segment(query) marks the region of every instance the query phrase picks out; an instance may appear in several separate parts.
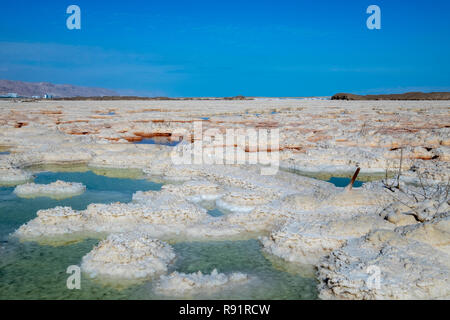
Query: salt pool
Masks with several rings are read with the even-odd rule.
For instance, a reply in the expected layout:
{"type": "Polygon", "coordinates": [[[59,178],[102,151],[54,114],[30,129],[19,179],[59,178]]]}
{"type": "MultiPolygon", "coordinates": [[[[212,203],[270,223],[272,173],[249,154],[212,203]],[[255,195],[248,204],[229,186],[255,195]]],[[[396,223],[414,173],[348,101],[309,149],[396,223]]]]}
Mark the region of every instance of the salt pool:
{"type": "MultiPolygon", "coordinates": [[[[308,177],[329,182],[333,184],[337,187],[346,187],[350,183],[353,172],[337,172],[333,173],[329,172],[314,172],[299,170],[294,169],[282,168],[283,171],[289,172],[308,177]]],[[[377,181],[385,178],[385,173],[380,173],[368,174],[360,173],[352,186],[357,188],[362,186],[365,182],[377,181]]],[[[391,177],[392,173],[388,175],[391,177]]]]}
{"type": "Polygon", "coordinates": [[[145,138],[139,141],[135,142],[135,144],[154,144],[170,146],[175,146],[179,144],[181,142],[179,141],[173,141],[166,137],[156,137],[154,138],[145,138]]]}
{"type": "MultiPolygon", "coordinates": [[[[67,275],[66,270],[69,265],[79,265],[82,257],[90,251],[98,243],[100,239],[87,239],[56,246],[42,245],[35,242],[21,242],[9,235],[19,227],[34,218],[38,210],[60,206],[69,206],[78,210],[84,209],[91,203],[130,202],[133,193],[139,190],[159,190],[163,184],[143,179],[139,171],[127,170],[94,169],[83,166],[75,167],[47,167],[33,168],[36,183],[49,183],[58,180],[80,182],[86,185],[86,192],[81,195],[61,200],[42,198],[27,199],[19,198],[13,194],[14,187],[0,187],[0,299],[160,299],[171,298],[157,295],[153,289],[155,282],[151,280],[129,286],[105,284],[82,274],[81,290],[69,290],[66,286],[67,275]]],[[[177,257],[174,264],[170,266],[169,273],[173,271],[188,273],[200,271],[208,274],[216,267],[220,273],[245,272],[256,279],[242,286],[217,292],[203,297],[201,293],[184,298],[201,299],[317,299],[316,281],[307,271],[308,267],[287,263],[278,258],[263,253],[257,239],[241,241],[228,241],[186,242],[172,243],[177,257]]],[[[222,214],[218,209],[210,209],[209,214],[217,217],[222,214]]]]}

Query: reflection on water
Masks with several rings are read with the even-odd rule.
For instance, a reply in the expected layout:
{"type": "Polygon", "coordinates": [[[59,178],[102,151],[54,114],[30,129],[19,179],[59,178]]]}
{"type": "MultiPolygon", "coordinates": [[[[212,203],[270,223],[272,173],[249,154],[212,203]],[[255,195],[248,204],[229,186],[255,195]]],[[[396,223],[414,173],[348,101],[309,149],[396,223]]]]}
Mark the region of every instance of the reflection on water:
{"type": "MultiPolygon", "coordinates": [[[[351,178],[341,177],[331,177],[326,181],[333,184],[337,187],[346,187],[351,182],[351,178]]],[[[360,187],[363,185],[363,181],[357,180],[356,179],[352,187],[360,187]]]]}
{"type": "Polygon", "coordinates": [[[10,153],[9,148],[4,146],[0,146],[0,155],[9,155],[10,153]]]}
{"type": "MultiPolygon", "coordinates": [[[[34,218],[37,210],[61,206],[70,206],[78,210],[84,209],[91,203],[130,202],[133,193],[139,190],[160,190],[161,184],[142,179],[111,178],[118,173],[104,169],[97,174],[80,165],[78,172],[72,167],[72,172],[67,168],[54,168],[57,172],[46,171],[42,168],[35,168],[36,183],[48,183],[60,180],[84,183],[87,188],[84,194],[67,199],[57,200],[46,198],[24,199],[16,197],[12,192],[14,187],[0,187],[0,299],[158,299],[171,298],[155,295],[153,288],[155,281],[151,279],[129,286],[105,285],[82,274],[81,290],[70,290],[66,288],[67,272],[68,265],[79,265],[82,257],[90,251],[100,240],[88,239],[57,246],[43,245],[33,242],[20,242],[9,235],[21,225],[34,218]]],[[[293,267],[300,272],[293,272],[282,259],[275,263],[262,254],[259,242],[255,240],[237,241],[185,242],[173,244],[178,258],[169,270],[188,273],[200,271],[208,273],[217,268],[219,272],[246,272],[254,279],[247,284],[235,287],[206,296],[198,294],[183,298],[235,299],[317,299],[316,281],[308,275],[307,269],[300,266],[293,267]]],[[[209,214],[215,215],[223,214],[215,209],[211,209],[209,214]]],[[[123,170],[119,175],[126,176],[123,170]]]]}
{"type": "Polygon", "coordinates": [[[312,299],[317,298],[316,289],[316,282],[314,278],[306,278],[274,268],[273,264],[262,254],[260,245],[257,240],[245,240],[241,241],[189,242],[173,244],[177,255],[177,259],[172,269],[179,272],[190,273],[200,271],[204,273],[209,273],[215,269],[222,273],[242,272],[247,274],[254,279],[245,285],[235,287],[206,296],[199,294],[188,296],[184,298],[207,299],[312,299]]]}
{"type": "MultiPolygon", "coordinates": [[[[329,182],[333,184],[337,187],[346,187],[350,183],[353,172],[337,172],[333,173],[327,172],[312,172],[299,170],[288,168],[282,168],[281,170],[312,178],[329,182]]],[[[380,180],[385,178],[385,173],[378,173],[368,174],[360,173],[355,181],[353,186],[357,188],[362,186],[365,182],[376,181],[380,180]]]]}
{"type": "Polygon", "coordinates": [[[9,233],[13,232],[21,225],[27,222],[35,217],[38,210],[52,208],[58,206],[69,206],[77,210],[83,210],[91,203],[110,203],[118,201],[123,202],[130,202],[132,198],[132,194],[139,190],[159,190],[163,184],[156,183],[146,180],[125,179],[113,178],[94,174],[92,171],[78,172],[54,172],[44,171],[39,173],[35,173],[36,177],[34,182],[38,184],[46,184],[60,180],[72,182],[80,182],[86,185],[86,191],[82,194],[74,197],[59,200],[42,197],[32,198],[33,199],[19,198],[13,193],[14,187],[0,187],[0,240],[6,239],[9,233]]]}
{"type": "Polygon", "coordinates": [[[287,272],[278,266],[274,267],[271,261],[265,258],[261,251],[257,240],[238,241],[196,242],[178,243],[173,245],[177,256],[176,261],[170,267],[169,272],[175,271],[189,273],[200,271],[204,273],[209,273],[216,268],[223,273],[240,272],[247,273],[252,279],[249,283],[218,291],[206,295],[199,292],[181,297],[172,297],[162,296],[155,293],[154,287],[157,280],[151,279],[129,286],[104,284],[82,273],[80,290],[70,290],[65,286],[68,275],[66,271],[69,265],[79,265],[83,256],[87,253],[97,244],[98,240],[90,239],[64,246],[45,246],[30,242],[22,243],[12,240],[0,246],[0,250],[2,258],[0,262],[0,299],[167,299],[172,298],[185,299],[317,299],[316,282],[313,278],[305,277],[295,273],[287,272]]]}
{"type": "Polygon", "coordinates": [[[214,217],[216,217],[224,215],[224,213],[220,210],[217,208],[213,208],[215,209],[211,209],[207,211],[208,214],[214,217]]]}
{"type": "Polygon", "coordinates": [[[170,137],[166,137],[160,136],[162,137],[145,138],[139,141],[135,142],[135,144],[154,144],[170,146],[175,146],[179,144],[181,142],[179,141],[178,141],[170,139],[170,137]]]}

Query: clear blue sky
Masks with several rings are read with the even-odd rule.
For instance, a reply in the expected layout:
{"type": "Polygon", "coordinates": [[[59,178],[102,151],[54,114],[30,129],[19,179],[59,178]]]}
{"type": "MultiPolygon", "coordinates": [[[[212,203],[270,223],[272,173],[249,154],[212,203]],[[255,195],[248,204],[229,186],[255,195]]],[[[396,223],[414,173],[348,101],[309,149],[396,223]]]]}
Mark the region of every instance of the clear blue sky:
{"type": "Polygon", "coordinates": [[[0,1],[0,79],[31,81],[43,81],[110,88],[125,94],[183,96],[229,96],[241,94],[251,96],[292,96],[331,95],[337,92],[371,93],[413,91],[450,91],[450,1],[446,0],[369,0],[247,1],[243,0],[127,1],[60,0],[56,1],[5,1],[0,1]],[[81,7],[82,30],[67,30],[66,25],[66,9],[71,3],[81,7]],[[366,26],[366,7],[376,3],[381,9],[382,30],[368,30],[366,26]]]}

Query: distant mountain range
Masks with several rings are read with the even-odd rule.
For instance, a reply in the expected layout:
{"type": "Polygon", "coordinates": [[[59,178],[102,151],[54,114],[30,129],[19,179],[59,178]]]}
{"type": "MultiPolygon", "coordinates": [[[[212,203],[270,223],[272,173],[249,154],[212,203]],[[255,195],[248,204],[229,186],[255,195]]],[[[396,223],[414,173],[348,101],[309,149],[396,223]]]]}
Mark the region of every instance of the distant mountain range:
{"type": "Polygon", "coordinates": [[[4,95],[10,93],[15,93],[19,96],[26,97],[38,96],[42,97],[46,94],[55,97],[65,98],[66,97],[83,97],[106,96],[118,96],[119,94],[112,90],[101,88],[77,86],[66,84],[54,84],[46,82],[28,82],[8,80],[0,80],[0,95],[4,95]]]}

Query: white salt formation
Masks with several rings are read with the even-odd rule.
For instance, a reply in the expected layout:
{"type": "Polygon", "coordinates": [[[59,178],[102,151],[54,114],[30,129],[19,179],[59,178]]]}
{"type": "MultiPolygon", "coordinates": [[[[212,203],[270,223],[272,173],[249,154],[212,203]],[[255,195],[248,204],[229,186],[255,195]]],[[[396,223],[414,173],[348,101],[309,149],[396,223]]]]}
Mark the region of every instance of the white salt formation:
{"type": "Polygon", "coordinates": [[[41,184],[29,183],[20,185],[15,188],[14,192],[17,196],[25,198],[42,197],[48,197],[56,199],[61,199],[71,197],[82,194],[86,188],[82,183],[70,182],[65,182],[59,180],[49,184],[41,184]]]}
{"type": "Polygon", "coordinates": [[[110,148],[107,144],[103,149],[107,150],[98,153],[89,161],[89,165],[93,167],[108,168],[145,168],[149,163],[160,162],[164,162],[169,156],[171,148],[163,145],[139,145],[139,148],[126,144],[124,145],[119,145],[115,148],[110,148]]]}
{"type": "MultiPolygon", "coordinates": [[[[448,296],[448,237],[443,217],[448,211],[448,193],[444,192],[450,176],[450,120],[448,101],[326,101],[270,98],[241,101],[204,100],[172,101],[49,101],[36,103],[0,101],[0,146],[7,146],[11,153],[0,157],[0,185],[16,185],[28,182],[33,178],[26,170],[29,166],[53,164],[86,164],[101,175],[113,168],[136,169],[136,176],[172,183],[159,191],[135,192],[132,203],[90,204],[85,211],[62,207],[38,211],[37,217],[19,228],[15,234],[24,240],[39,240],[46,237],[84,237],[99,233],[143,232],[155,238],[177,241],[262,238],[263,250],[286,260],[303,262],[318,266],[321,296],[333,298],[442,298],[448,296]],[[279,130],[281,144],[269,153],[277,156],[281,169],[272,176],[261,175],[263,165],[246,164],[176,164],[171,157],[182,151],[194,151],[196,155],[208,154],[202,159],[221,160],[210,153],[225,146],[244,153],[247,161],[253,151],[240,145],[214,145],[194,135],[193,122],[201,118],[209,119],[201,122],[203,131],[210,129],[225,133],[227,129],[274,128],[279,130]],[[345,191],[329,183],[287,172],[292,170],[351,175],[358,165],[362,174],[385,174],[386,170],[398,173],[401,158],[400,190],[384,188],[381,182],[365,183],[363,187],[345,191]],[[381,265],[382,277],[386,276],[386,285],[375,291],[369,291],[360,285],[366,274],[361,271],[368,264],[381,265]],[[181,129],[192,135],[175,147],[132,143],[156,136],[176,136],[181,129]],[[204,208],[216,206],[227,213],[218,217],[209,216],[204,208]],[[103,115],[106,110],[114,110],[115,115],[103,115]],[[411,181],[418,185],[406,187],[411,181]]],[[[386,184],[397,183],[394,179],[387,179],[386,184]]]]}
{"type": "Polygon", "coordinates": [[[361,237],[372,230],[380,228],[393,229],[395,226],[376,215],[367,216],[363,215],[346,218],[341,217],[337,218],[331,218],[318,214],[313,221],[305,221],[300,219],[286,224],[279,230],[273,231],[269,237],[263,237],[261,240],[265,250],[270,253],[292,262],[298,262],[306,264],[316,264],[320,258],[324,256],[331,251],[339,248],[346,244],[348,240],[361,237]]]}
{"type": "Polygon", "coordinates": [[[155,289],[156,293],[172,296],[182,296],[202,292],[209,292],[227,288],[239,284],[243,284],[249,281],[248,275],[241,273],[232,273],[228,275],[223,273],[219,273],[215,268],[210,274],[204,274],[199,271],[196,273],[187,274],[183,273],[174,272],[167,276],[162,275],[155,289]]]}
{"type": "Polygon", "coordinates": [[[326,299],[334,298],[343,299],[450,299],[450,214],[423,224],[401,227],[394,231],[382,230],[373,231],[364,237],[352,240],[344,247],[333,252],[318,264],[318,272],[320,297],[326,299]],[[370,282],[374,267],[379,269],[379,283],[370,282]],[[369,267],[373,270],[369,273],[369,267]]]}
{"type": "Polygon", "coordinates": [[[191,180],[184,183],[180,185],[168,184],[163,186],[162,189],[168,192],[176,194],[184,197],[188,200],[195,203],[199,203],[205,201],[213,201],[223,196],[224,192],[223,188],[218,185],[219,184],[212,183],[206,180],[191,180]]]}
{"type": "Polygon", "coordinates": [[[256,206],[265,204],[275,199],[276,195],[268,193],[263,193],[255,191],[247,190],[233,190],[228,192],[225,196],[217,200],[216,203],[217,207],[223,209],[233,212],[249,212],[253,210],[256,206]]]}
{"type": "Polygon", "coordinates": [[[85,230],[87,218],[82,212],[74,210],[69,207],[61,207],[59,206],[51,209],[39,210],[36,218],[23,225],[16,231],[16,235],[23,239],[32,239],[41,237],[65,235],[75,233],[79,233],[85,230]]]}
{"type": "Polygon", "coordinates": [[[307,196],[300,194],[291,195],[284,198],[280,207],[281,211],[285,210],[291,214],[284,224],[278,224],[278,227],[274,226],[270,235],[260,238],[265,251],[280,257],[288,261],[298,262],[306,264],[316,264],[322,256],[346,244],[348,240],[360,237],[377,228],[393,229],[397,226],[384,219],[377,212],[380,208],[392,201],[381,187],[368,190],[362,188],[357,190],[335,192],[326,197],[322,192],[316,191],[307,196]]]}
{"type": "Polygon", "coordinates": [[[167,271],[168,264],[175,260],[175,255],[171,246],[159,240],[153,239],[144,233],[134,232],[129,233],[111,234],[107,239],[102,241],[89,253],[83,257],[81,265],[82,271],[89,274],[92,277],[101,277],[125,279],[135,279],[152,277],[167,271]]]}
{"type": "Polygon", "coordinates": [[[57,235],[75,233],[83,234],[120,232],[138,230],[144,231],[156,237],[174,237],[183,233],[188,226],[203,220],[209,217],[204,209],[176,195],[162,191],[137,192],[134,198],[140,201],[129,203],[91,204],[84,210],[77,211],[67,207],[57,207],[53,209],[38,211],[37,217],[18,229],[15,234],[21,238],[32,238],[36,236],[45,235],[49,237],[57,235]],[[77,218],[77,223],[73,224],[73,217],[77,218]],[[50,214],[51,219],[47,218],[50,214]]]}

